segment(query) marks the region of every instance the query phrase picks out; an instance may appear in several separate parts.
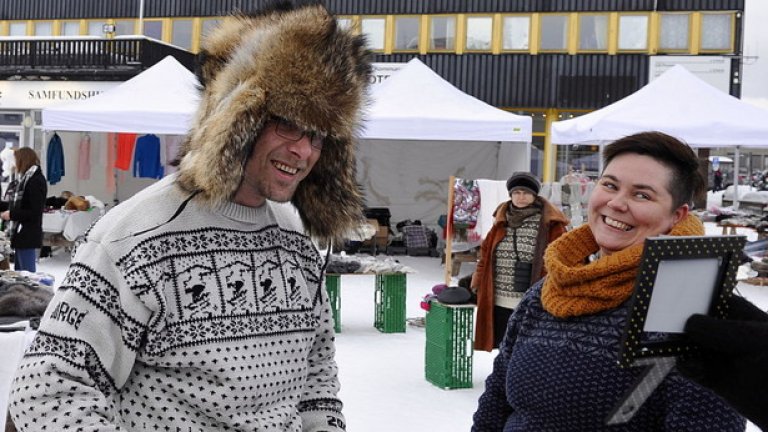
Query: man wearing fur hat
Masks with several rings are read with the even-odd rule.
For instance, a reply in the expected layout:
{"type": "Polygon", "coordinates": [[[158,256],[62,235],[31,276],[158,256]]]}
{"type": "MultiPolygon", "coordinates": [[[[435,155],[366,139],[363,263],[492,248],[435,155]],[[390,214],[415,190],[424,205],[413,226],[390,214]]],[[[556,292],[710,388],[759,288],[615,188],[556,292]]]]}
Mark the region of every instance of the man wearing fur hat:
{"type": "Polygon", "coordinates": [[[179,174],[166,178],[113,209],[89,231],[21,364],[13,384],[10,408],[18,430],[179,431],[344,431],[329,302],[323,286],[323,259],[309,236],[326,241],[338,237],[361,218],[361,198],[355,182],[354,136],[370,71],[363,39],[338,27],[333,17],[320,5],[294,7],[285,2],[256,16],[228,18],[204,40],[201,55],[200,81],[203,87],[202,102],[182,153],[179,174]],[[302,221],[292,209],[275,202],[292,201],[302,221]]]}

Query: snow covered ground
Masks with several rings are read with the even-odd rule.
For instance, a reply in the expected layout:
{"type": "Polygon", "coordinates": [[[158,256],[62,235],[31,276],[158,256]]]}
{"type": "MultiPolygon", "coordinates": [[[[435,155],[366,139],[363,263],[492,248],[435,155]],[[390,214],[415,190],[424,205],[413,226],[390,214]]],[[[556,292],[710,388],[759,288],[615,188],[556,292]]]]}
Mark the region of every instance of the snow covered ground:
{"type": "MultiPolygon", "coordinates": [[[[491,371],[495,353],[475,352],[473,359],[473,389],[443,390],[425,380],[425,328],[407,326],[405,333],[383,334],[374,328],[374,276],[362,275],[348,275],[341,278],[342,330],[337,336],[337,360],[339,365],[342,390],[340,395],[345,404],[345,413],[350,431],[378,432],[439,430],[444,431],[466,431],[470,429],[472,416],[484,387],[484,380],[491,371]]],[[[444,269],[439,258],[399,256],[398,261],[418,271],[407,276],[407,317],[424,317],[426,312],[420,308],[420,300],[434,285],[444,281],[444,269]]],[[[53,274],[58,285],[62,280],[69,262],[69,255],[63,251],[57,251],[53,257],[40,260],[38,271],[53,274]]],[[[739,283],[737,291],[764,309],[768,309],[768,288],[739,283]]],[[[756,240],[756,235],[753,230],[739,228],[737,232],[748,236],[748,240],[756,240]]],[[[708,234],[719,235],[722,231],[712,223],[706,223],[708,234]]],[[[719,194],[710,194],[708,209],[719,204],[719,194]]],[[[464,263],[459,276],[471,273],[475,265],[464,263]]],[[[758,428],[750,424],[746,431],[759,432],[758,428]]]]}
{"type": "MultiPolygon", "coordinates": [[[[342,318],[342,331],[337,336],[337,360],[339,365],[342,390],[340,395],[345,404],[344,411],[350,431],[380,432],[437,430],[442,431],[466,431],[470,429],[472,416],[484,387],[484,379],[492,370],[493,353],[475,352],[473,360],[473,389],[443,390],[426,381],[424,360],[425,344],[425,328],[407,326],[406,333],[384,334],[374,328],[374,277],[365,275],[348,275],[341,278],[342,318]]],[[[407,275],[407,317],[421,317],[426,314],[419,306],[420,300],[434,285],[444,281],[444,270],[439,258],[401,256],[396,258],[402,263],[415,269],[417,273],[407,275]]],[[[58,284],[62,280],[68,261],[68,255],[61,250],[52,257],[41,260],[38,270],[54,275],[58,284]]],[[[739,284],[738,291],[762,307],[768,309],[768,288],[739,284]]],[[[466,263],[461,266],[461,275],[470,273],[474,266],[466,263]]],[[[708,224],[708,232],[719,235],[719,228],[708,224]]],[[[749,426],[747,431],[758,432],[757,427],[749,426]]]]}

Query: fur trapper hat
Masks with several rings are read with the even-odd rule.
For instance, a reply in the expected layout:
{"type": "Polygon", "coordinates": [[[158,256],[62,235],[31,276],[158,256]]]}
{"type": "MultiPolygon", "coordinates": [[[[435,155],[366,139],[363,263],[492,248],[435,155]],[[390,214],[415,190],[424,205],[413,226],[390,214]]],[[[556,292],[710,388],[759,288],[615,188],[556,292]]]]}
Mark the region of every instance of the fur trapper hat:
{"type": "Polygon", "coordinates": [[[286,118],[305,130],[320,131],[328,135],[319,159],[313,169],[299,185],[292,199],[310,235],[323,240],[338,238],[347,230],[357,226],[362,218],[362,198],[356,180],[355,140],[371,70],[364,39],[338,26],[336,20],[321,4],[295,6],[288,2],[278,2],[255,16],[228,16],[202,42],[198,74],[203,90],[196,118],[180,154],[179,184],[186,190],[199,193],[195,198],[212,205],[231,199],[242,181],[245,165],[257,137],[270,116],[286,118]]]}

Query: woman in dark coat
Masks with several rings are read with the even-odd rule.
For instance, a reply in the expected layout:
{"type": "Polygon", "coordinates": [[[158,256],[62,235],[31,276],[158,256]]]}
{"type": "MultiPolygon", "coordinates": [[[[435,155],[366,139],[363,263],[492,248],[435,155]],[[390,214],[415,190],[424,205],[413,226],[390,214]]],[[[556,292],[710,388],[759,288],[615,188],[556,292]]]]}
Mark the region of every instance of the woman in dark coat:
{"type": "Polygon", "coordinates": [[[14,194],[8,210],[0,213],[0,218],[6,221],[10,221],[11,246],[15,254],[14,267],[16,271],[26,270],[32,272],[36,272],[36,249],[41,248],[43,239],[42,224],[43,211],[47,192],[47,182],[41,171],[39,158],[36,152],[31,148],[23,147],[15,150],[16,171],[19,178],[18,185],[14,194]]]}
{"type": "Polygon", "coordinates": [[[530,286],[544,276],[543,257],[547,245],[566,232],[569,222],[566,216],[545,199],[539,196],[540,182],[529,172],[516,172],[508,179],[507,184],[510,200],[501,204],[495,211],[494,223],[481,245],[479,261],[471,283],[472,290],[476,292],[478,309],[475,342],[475,349],[489,351],[498,346],[505,333],[507,322],[514,308],[530,286]]]}

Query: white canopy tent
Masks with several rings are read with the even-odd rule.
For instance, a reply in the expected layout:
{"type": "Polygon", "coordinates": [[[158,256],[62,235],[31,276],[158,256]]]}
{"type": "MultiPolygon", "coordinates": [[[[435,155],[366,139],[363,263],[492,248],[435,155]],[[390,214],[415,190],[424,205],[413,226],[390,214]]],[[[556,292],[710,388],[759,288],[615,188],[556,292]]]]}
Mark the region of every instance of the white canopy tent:
{"type": "Polygon", "coordinates": [[[196,77],[173,57],[169,56],[133,78],[109,90],[85,100],[57,105],[42,109],[42,124],[44,129],[54,131],[114,132],[183,135],[187,133],[192,118],[199,102],[196,77]]]}
{"type": "Polygon", "coordinates": [[[389,207],[394,222],[420,219],[424,224],[434,225],[440,215],[445,213],[449,176],[455,176],[468,179],[505,179],[514,171],[530,171],[530,149],[532,122],[530,117],[517,115],[498,109],[464,93],[445,80],[419,60],[414,58],[372,91],[373,104],[367,110],[365,125],[358,151],[358,178],[364,189],[368,207],[389,207]]]}
{"type": "MultiPolygon", "coordinates": [[[[636,92],[604,108],[576,118],[552,123],[551,135],[553,144],[575,144],[588,143],[601,145],[637,132],[652,130],[660,131],[679,138],[693,147],[735,147],[737,155],[739,147],[768,147],[768,111],[746,103],[719,90],[700,79],[678,64],[636,92]]],[[[734,174],[739,172],[736,164],[734,174]]]]}

